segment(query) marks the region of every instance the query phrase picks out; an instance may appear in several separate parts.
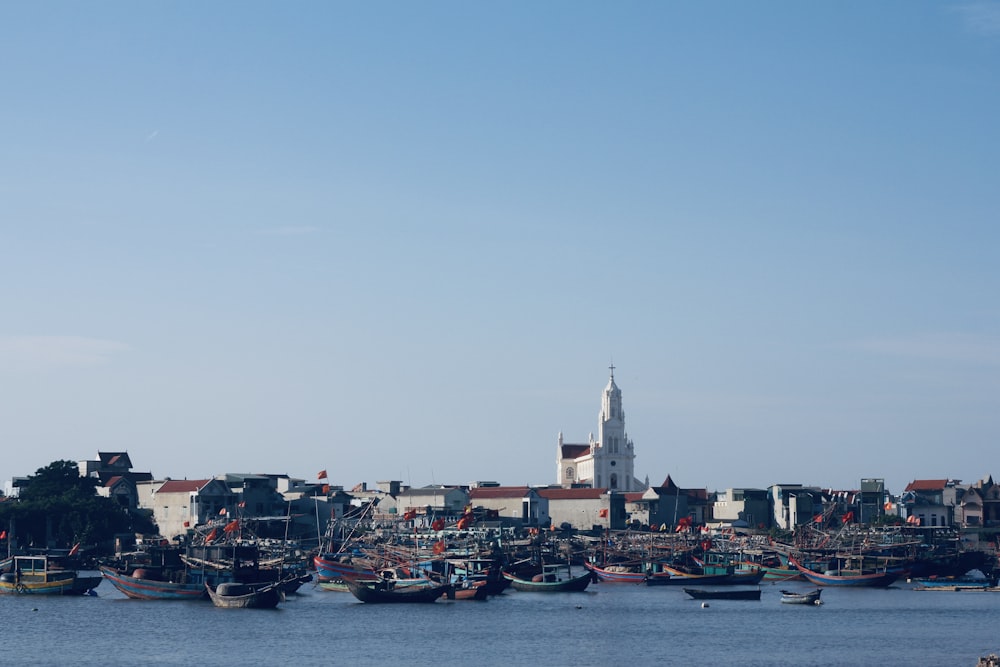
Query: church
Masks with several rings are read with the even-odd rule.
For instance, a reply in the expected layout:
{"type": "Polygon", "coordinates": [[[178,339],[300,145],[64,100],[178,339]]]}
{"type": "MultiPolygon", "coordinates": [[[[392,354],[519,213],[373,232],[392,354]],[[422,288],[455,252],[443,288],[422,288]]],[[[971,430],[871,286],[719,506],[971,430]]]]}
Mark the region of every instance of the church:
{"type": "Polygon", "coordinates": [[[599,416],[597,439],[591,433],[587,444],[574,444],[564,443],[562,431],[558,434],[557,457],[558,472],[557,476],[558,484],[564,488],[577,487],[605,488],[615,492],[640,492],[648,488],[648,483],[634,478],[634,447],[625,430],[625,416],[622,407],[622,394],[614,379],[614,364],[610,367],[610,379],[602,394],[601,408],[599,416]]]}

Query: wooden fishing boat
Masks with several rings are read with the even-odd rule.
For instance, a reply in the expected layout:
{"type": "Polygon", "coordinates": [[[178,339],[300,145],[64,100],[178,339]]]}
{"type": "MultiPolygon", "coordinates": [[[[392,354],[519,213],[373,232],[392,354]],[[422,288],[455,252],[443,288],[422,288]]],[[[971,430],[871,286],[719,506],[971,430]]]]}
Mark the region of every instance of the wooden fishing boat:
{"type": "Polygon", "coordinates": [[[475,600],[479,601],[486,600],[489,596],[489,586],[485,580],[464,582],[466,583],[462,585],[454,585],[451,590],[447,592],[447,598],[455,600],[475,600]]]}
{"type": "Polygon", "coordinates": [[[223,608],[275,608],[284,597],[280,581],[263,585],[232,583],[222,583],[214,587],[208,584],[205,585],[206,590],[214,605],[223,608]]]}
{"type": "Polygon", "coordinates": [[[818,589],[804,593],[800,593],[784,590],[781,591],[781,602],[787,604],[794,604],[817,605],[821,603],[820,598],[823,589],[818,589]]]}
{"type": "Polygon", "coordinates": [[[345,577],[344,580],[350,592],[360,601],[366,603],[432,603],[452,589],[451,584],[439,584],[396,586],[392,580],[351,577],[345,577]]]}
{"type": "Polygon", "coordinates": [[[884,570],[879,571],[851,570],[844,569],[821,572],[815,571],[805,567],[794,558],[790,558],[790,562],[798,569],[805,579],[816,585],[826,586],[868,587],[886,588],[899,578],[900,572],[884,570]]]}
{"type": "Polygon", "coordinates": [[[0,574],[0,593],[26,595],[81,595],[88,594],[102,582],[101,575],[94,576],[80,575],[77,570],[60,568],[55,560],[46,555],[33,555],[31,556],[14,556],[10,562],[11,571],[0,574]]]}
{"type": "Polygon", "coordinates": [[[587,588],[595,576],[592,572],[588,571],[581,575],[573,576],[569,564],[543,564],[542,573],[529,579],[525,579],[509,572],[504,571],[503,576],[508,579],[515,590],[527,592],[581,592],[587,588]]]}
{"type": "Polygon", "coordinates": [[[727,573],[707,574],[694,574],[663,564],[662,571],[646,576],[645,581],[646,585],[689,585],[693,584],[702,585],[756,585],[762,580],[764,573],[760,570],[752,570],[744,572],[739,572],[734,570],[727,573]]]}
{"type": "Polygon", "coordinates": [[[605,567],[601,567],[593,563],[585,562],[584,566],[595,575],[601,582],[618,583],[633,583],[640,584],[644,582],[646,575],[641,569],[630,566],[622,566],[610,565],[605,567]]]}
{"type": "Polygon", "coordinates": [[[164,600],[201,599],[206,596],[206,586],[200,582],[180,582],[166,581],[154,577],[153,573],[137,567],[131,574],[125,574],[112,567],[101,566],[100,570],[105,578],[117,589],[129,598],[149,600],[164,600]]]}
{"type": "Polygon", "coordinates": [[[686,594],[695,599],[708,600],[760,600],[761,592],[760,588],[754,589],[730,589],[732,588],[713,590],[685,588],[683,589],[686,594]]]}

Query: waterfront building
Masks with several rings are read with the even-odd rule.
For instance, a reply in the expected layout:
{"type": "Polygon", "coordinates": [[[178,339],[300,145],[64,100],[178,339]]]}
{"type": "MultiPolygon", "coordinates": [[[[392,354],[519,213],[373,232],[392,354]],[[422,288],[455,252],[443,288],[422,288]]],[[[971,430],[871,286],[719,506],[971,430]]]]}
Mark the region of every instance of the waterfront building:
{"type": "Polygon", "coordinates": [[[586,444],[565,444],[561,430],[558,436],[557,449],[557,484],[563,488],[580,487],[605,488],[613,492],[627,492],[642,491],[648,487],[648,480],[644,482],[634,478],[634,444],[628,437],[625,427],[625,415],[622,403],[622,394],[614,379],[614,365],[610,369],[610,379],[602,394],[597,438],[591,433],[586,444]]]}
{"type": "Polygon", "coordinates": [[[469,501],[476,509],[481,508],[487,512],[493,512],[503,526],[549,527],[551,523],[548,508],[548,500],[540,496],[537,490],[527,486],[477,486],[469,490],[469,501]]]}

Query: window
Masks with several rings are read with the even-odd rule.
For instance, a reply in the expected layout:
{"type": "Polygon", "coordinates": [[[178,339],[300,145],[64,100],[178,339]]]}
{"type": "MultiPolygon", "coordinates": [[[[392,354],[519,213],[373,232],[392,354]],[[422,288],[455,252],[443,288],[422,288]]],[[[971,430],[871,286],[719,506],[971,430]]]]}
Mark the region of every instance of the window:
{"type": "Polygon", "coordinates": [[[572,467],[568,467],[565,472],[565,478],[571,481],[574,477],[574,470],[572,467]]]}
{"type": "Polygon", "coordinates": [[[610,488],[615,489],[619,488],[618,487],[618,479],[617,474],[613,473],[612,473],[610,477],[610,488]]]}

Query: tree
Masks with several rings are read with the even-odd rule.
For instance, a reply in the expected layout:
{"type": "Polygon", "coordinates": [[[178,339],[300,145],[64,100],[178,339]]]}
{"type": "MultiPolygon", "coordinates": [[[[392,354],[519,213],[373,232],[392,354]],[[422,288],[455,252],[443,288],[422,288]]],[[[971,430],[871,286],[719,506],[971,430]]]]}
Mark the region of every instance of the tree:
{"type": "Polygon", "coordinates": [[[98,479],[90,477],[81,477],[76,462],[61,460],[39,469],[25,483],[16,502],[0,503],[0,519],[3,525],[16,525],[16,538],[19,544],[42,546],[71,546],[77,543],[111,542],[116,533],[132,532],[134,518],[111,499],[97,495],[98,479]]]}

